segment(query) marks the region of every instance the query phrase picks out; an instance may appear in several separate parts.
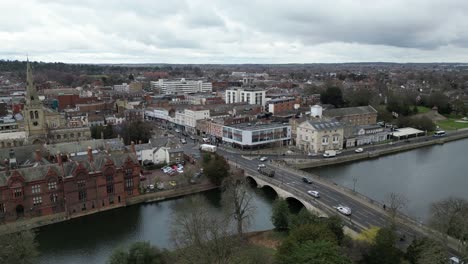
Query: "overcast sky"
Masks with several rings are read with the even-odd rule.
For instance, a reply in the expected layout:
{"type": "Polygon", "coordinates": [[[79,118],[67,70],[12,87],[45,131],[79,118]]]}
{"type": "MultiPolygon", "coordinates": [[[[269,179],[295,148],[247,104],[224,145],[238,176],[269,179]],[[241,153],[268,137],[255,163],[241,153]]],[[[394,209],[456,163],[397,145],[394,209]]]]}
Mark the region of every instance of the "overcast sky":
{"type": "Polygon", "coordinates": [[[468,0],[290,0],[284,1],[258,0],[37,0],[0,0],[0,59],[13,59],[24,60],[28,53],[31,60],[56,61],[75,63],[298,63],[385,61],[392,62],[468,62],[468,0]]]}

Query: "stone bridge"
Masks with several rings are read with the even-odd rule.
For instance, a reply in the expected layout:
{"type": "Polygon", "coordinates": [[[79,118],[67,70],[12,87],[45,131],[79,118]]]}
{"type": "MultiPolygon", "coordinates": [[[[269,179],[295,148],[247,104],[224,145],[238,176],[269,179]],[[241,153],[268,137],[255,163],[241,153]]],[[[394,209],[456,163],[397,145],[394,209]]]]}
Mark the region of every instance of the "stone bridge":
{"type": "Polygon", "coordinates": [[[320,206],[316,200],[312,197],[307,196],[301,193],[295,191],[291,188],[287,188],[290,186],[284,186],[278,187],[277,183],[273,183],[271,178],[268,178],[262,175],[245,172],[245,177],[249,179],[255,183],[258,188],[269,188],[273,190],[277,195],[279,197],[289,202],[289,201],[294,200],[299,203],[303,205],[309,211],[314,213],[319,216],[327,217],[328,215],[320,206]]]}

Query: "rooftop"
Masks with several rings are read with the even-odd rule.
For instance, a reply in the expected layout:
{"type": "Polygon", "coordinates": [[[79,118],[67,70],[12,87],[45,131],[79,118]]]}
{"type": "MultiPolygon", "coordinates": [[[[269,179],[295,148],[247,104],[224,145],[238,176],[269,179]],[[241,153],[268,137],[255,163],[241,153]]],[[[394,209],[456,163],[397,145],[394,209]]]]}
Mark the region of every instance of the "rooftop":
{"type": "Polygon", "coordinates": [[[351,107],[343,108],[327,109],[322,113],[325,115],[329,117],[337,117],[353,115],[359,115],[373,113],[377,113],[377,109],[376,111],[372,106],[361,106],[359,107],[351,107]]]}
{"type": "Polygon", "coordinates": [[[343,127],[343,124],[335,120],[308,120],[307,122],[317,130],[319,131],[324,130],[329,130],[341,128],[343,127]]]}
{"type": "Polygon", "coordinates": [[[396,137],[402,137],[407,136],[420,134],[425,133],[424,131],[409,127],[404,127],[406,128],[400,128],[393,132],[393,136],[396,137]]]}
{"type": "Polygon", "coordinates": [[[269,123],[265,124],[259,123],[243,123],[239,124],[235,124],[225,126],[239,129],[244,130],[250,130],[248,131],[259,130],[269,129],[273,128],[286,127],[290,126],[288,123],[284,124],[280,123],[269,123]]]}

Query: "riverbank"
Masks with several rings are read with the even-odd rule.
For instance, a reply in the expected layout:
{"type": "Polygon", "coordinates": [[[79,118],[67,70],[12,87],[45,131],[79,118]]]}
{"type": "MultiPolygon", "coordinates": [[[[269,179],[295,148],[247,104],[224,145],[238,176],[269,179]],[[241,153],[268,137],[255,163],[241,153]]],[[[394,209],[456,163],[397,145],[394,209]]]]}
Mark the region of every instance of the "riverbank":
{"type": "Polygon", "coordinates": [[[125,205],[116,205],[97,211],[89,211],[78,214],[68,215],[64,212],[51,215],[35,217],[28,219],[20,219],[14,222],[1,224],[0,227],[0,235],[10,234],[26,230],[33,229],[69,220],[99,213],[119,208],[126,207],[142,203],[149,203],[186,196],[211,190],[218,188],[219,187],[210,183],[206,183],[204,184],[192,185],[173,190],[160,191],[156,192],[143,194],[138,196],[132,197],[127,200],[125,205]]]}
{"type": "Polygon", "coordinates": [[[462,130],[455,133],[446,135],[448,136],[435,139],[431,137],[425,137],[423,141],[409,142],[398,145],[390,145],[383,148],[377,148],[371,151],[367,151],[362,153],[354,153],[349,155],[326,159],[284,159],[285,164],[300,170],[322,167],[352,162],[361,160],[374,159],[383,156],[411,150],[434,145],[440,145],[449,142],[468,138],[468,130],[462,130]]]}

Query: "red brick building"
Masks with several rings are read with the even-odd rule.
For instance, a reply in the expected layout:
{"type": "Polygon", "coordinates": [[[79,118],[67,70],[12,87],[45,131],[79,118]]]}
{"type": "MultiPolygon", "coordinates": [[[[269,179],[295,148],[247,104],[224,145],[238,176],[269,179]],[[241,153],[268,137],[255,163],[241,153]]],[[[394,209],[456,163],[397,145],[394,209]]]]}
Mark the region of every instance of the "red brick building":
{"type": "Polygon", "coordinates": [[[286,97],[288,98],[283,98],[273,99],[268,101],[268,112],[275,114],[277,114],[285,112],[294,110],[294,106],[297,102],[297,100],[293,97],[286,97]]]}
{"type": "Polygon", "coordinates": [[[66,213],[68,217],[84,212],[99,211],[111,207],[125,206],[127,198],[139,194],[139,166],[135,156],[129,153],[106,155],[94,155],[92,150],[88,148],[88,154],[70,159],[59,154],[56,156],[57,163],[50,163],[36,154],[35,162],[26,168],[18,168],[14,153],[10,153],[10,158],[5,164],[4,170],[0,172],[0,222],[10,222],[22,218],[28,218],[38,216],[49,215],[55,213],[66,213]]]}

